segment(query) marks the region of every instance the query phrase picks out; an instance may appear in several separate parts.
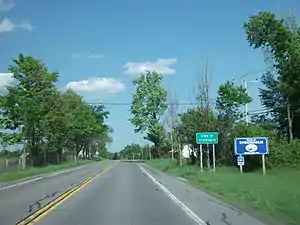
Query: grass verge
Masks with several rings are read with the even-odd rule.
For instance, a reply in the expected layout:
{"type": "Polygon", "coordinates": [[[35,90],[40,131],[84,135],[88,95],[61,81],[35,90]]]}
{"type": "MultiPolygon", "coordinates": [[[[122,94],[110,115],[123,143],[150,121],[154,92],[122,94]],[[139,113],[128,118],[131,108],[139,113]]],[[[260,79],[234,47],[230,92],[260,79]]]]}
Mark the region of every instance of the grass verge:
{"type": "Polygon", "coordinates": [[[48,173],[57,171],[74,167],[82,165],[87,163],[94,162],[96,162],[93,160],[76,160],[78,161],[74,161],[61,164],[45,166],[46,167],[35,167],[19,171],[8,172],[4,173],[0,173],[0,182],[4,182],[17,180],[25,178],[48,173]]]}
{"type": "MultiPolygon", "coordinates": [[[[250,213],[267,222],[273,221],[274,219],[288,225],[296,225],[300,224],[300,170],[277,169],[269,172],[264,176],[260,173],[246,173],[242,175],[234,168],[218,168],[216,173],[208,171],[202,173],[197,166],[193,166],[185,165],[181,167],[175,165],[168,159],[158,159],[146,162],[151,166],[177,177],[182,177],[186,179],[193,185],[222,200],[250,213]]],[[[271,224],[276,224],[272,222],[271,224]]]]}

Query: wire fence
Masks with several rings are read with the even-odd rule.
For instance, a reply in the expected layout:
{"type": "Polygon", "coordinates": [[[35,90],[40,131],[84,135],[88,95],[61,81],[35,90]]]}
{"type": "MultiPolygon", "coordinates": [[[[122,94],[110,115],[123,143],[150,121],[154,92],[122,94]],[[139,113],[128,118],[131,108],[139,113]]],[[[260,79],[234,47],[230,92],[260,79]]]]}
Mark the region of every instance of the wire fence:
{"type": "Polygon", "coordinates": [[[0,173],[8,172],[17,171],[21,169],[21,159],[18,157],[14,158],[0,158],[0,173]]]}
{"type": "Polygon", "coordinates": [[[13,172],[34,167],[36,165],[41,166],[45,166],[53,164],[59,164],[61,163],[75,161],[77,158],[75,154],[64,154],[60,155],[56,154],[43,154],[36,157],[32,157],[28,156],[26,158],[26,162],[27,163],[23,164],[23,158],[22,156],[18,157],[11,157],[7,158],[3,157],[0,157],[0,173],[13,172]]]}

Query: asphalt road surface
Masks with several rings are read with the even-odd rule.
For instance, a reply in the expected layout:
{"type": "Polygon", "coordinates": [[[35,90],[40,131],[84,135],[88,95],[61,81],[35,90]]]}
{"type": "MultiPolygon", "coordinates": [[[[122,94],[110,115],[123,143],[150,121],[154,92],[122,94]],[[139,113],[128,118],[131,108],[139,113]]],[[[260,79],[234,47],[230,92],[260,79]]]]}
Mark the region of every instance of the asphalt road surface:
{"type": "Polygon", "coordinates": [[[114,162],[106,161],[91,164],[70,172],[13,187],[0,190],[0,225],[16,224],[65,225],[190,225],[199,224],[222,225],[263,225],[265,224],[248,215],[211,197],[179,180],[140,164],[132,162],[114,162]]]}

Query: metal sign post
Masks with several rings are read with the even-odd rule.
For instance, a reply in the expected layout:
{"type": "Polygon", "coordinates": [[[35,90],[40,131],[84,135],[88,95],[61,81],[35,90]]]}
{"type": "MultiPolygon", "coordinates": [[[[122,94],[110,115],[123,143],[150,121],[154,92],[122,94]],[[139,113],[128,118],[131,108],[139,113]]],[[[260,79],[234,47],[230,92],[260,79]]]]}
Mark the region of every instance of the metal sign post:
{"type": "Polygon", "coordinates": [[[199,145],[200,151],[200,166],[202,173],[203,171],[203,153],[202,144],[199,145]]]}
{"type": "Polygon", "coordinates": [[[247,138],[237,138],[234,140],[234,144],[235,154],[240,156],[245,155],[261,155],[262,157],[262,166],[264,176],[266,174],[265,159],[265,154],[266,156],[269,152],[268,147],[268,139],[265,137],[251,137],[247,138]]]}
{"type": "Polygon", "coordinates": [[[215,151],[215,144],[213,144],[213,170],[215,173],[216,169],[216,164],[215,151]]]}
{"type": "Polygon", "coordinates": [[[265,159],[265,155],[262,155],[262,163],[263,175],[267,174],[266,173],[265,159]]]}
{"type": "Polygon", "coordinates": [[[206,144],[207,158],[208,156],[207,161],[207,167],[209,164],[209,170],[211,168],[210,155],[210,153],[209,144],[206,144]]]}
{"type": "MultiPolygon", "coordinates": [[[[213,146],[213,171],[216,171],[216,166],[215,149],[215,144],[218,144],[218,133],[216,132],[204,132],[202,133],[196,133],[196,142],[199,146],[200,144],[200,162],[201,170],[203,170],[203,152],[202,145],[205,144],[207,145],[208,153],[209,151],[209,145],[212,144],[213,146]]],[[[208,156],[209,158],[209,153],[208,156]]]]}

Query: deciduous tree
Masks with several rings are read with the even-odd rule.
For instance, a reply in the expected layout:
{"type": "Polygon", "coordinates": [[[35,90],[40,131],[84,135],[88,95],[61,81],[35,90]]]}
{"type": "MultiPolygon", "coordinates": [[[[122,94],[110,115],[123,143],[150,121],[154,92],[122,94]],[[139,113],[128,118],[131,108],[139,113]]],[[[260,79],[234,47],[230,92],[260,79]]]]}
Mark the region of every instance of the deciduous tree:
{"type": "Polygon", "coordinates": [[[159,150],[160,145],[161,145],[165,135],[165,130],[163,125],[161,119],[165,112],[167,108],[167,91],[161,86],[161,82],[163,78],[162,75],[154,71],[147,71],[141,74],[141,76],[135,79],[133,83],[136,88],[133,98],[131,108],[131,112],[133,116],[130,120],[135,127],[135,132],[146,133],[145,139],[146,139],[153,143],[157,151],[157,154],[160,155],[159,150]]]}

